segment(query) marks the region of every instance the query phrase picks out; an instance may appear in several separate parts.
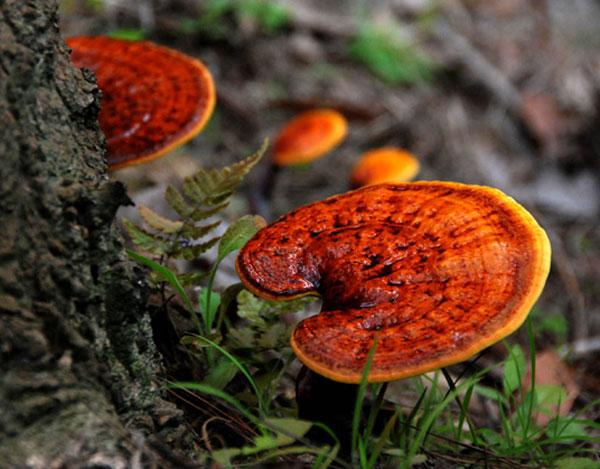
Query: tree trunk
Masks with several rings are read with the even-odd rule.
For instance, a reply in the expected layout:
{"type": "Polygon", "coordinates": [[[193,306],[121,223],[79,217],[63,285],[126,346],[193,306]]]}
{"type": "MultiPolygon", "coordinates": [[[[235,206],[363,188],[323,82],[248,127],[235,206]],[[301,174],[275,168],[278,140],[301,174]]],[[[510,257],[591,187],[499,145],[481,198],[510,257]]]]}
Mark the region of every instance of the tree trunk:
{"type": "Polygon", "coordinates": [[[149,317],[145,311],[145,285],[143,272],[128,260],[114,218],[117,207],[129,201],[122,185],[107,178],[103,138],[98,127],[99,93],[92,76],[73,67],[57,26],[57,0],[0,0],[0,467],[53,467],[105,464],[111,467],[130,464],[133,458],[145,457],[142,440],[131,435],[154,435],[167,423],[176,428],[180,415],[176,408],[162,400],[155,378],[160,370],[160,359],[154,345],[149,317]]]}

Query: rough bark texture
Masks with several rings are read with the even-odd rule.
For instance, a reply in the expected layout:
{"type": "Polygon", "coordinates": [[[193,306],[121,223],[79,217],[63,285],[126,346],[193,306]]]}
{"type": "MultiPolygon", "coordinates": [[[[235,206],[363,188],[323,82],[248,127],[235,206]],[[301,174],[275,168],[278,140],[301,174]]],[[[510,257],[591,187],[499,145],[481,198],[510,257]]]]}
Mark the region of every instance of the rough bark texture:
{"type": "Polygon", "coordinates": [[[57,0],[0,0],[0,433],[0,467],[26,466],[39,467],[105,464],[117,467],[137,452],[131,435],[155,433],[164,422],[176,423],[178,412],[160,399],[155,379],[161,363],[153,344],[149,318],[144,311],[145,291],[142,272],[128,261],[113,217],[117,208],[128,201],[123,186],[108,179],[103,154],[103,140],[96,121],[100,98],[93,77],[73,68],[57,26],[57,0]]]}

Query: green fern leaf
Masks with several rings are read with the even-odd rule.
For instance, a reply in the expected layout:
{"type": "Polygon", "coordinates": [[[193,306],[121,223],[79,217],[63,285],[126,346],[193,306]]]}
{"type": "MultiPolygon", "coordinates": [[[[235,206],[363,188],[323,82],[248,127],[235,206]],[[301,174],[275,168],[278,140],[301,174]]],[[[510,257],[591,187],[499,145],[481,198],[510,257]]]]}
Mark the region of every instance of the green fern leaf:
{"type": "Polygon", "coordinates": [[[165,192],[165,199],[169,205],[173,208],[178,215],[184,219],[189,217],[194,211],[185,200],[182,194],[178,190],[171,186],[168,186],[165,192]]]}
{"type": "Polygon", "coordinates": [[[250,349],[255,347],[255,333],[253,329],[248,326],[241,327],[233,328],[229,329],[228,334],[228,340],[230,348],[239,349],[250,349]]]}
{"type": "Polygon", "coordinates": [[[190,273],[181,274],[177,275],[180,283],[183,287],[188,287],[193,285],[197,285],[208,276],[208,272],[188,272],[190,273]]]}
{"type": "Polygon", "coordinates": [[[220,238],[218,237],[214,237],[207,241],[202,243],[196,244],[191,244],[186,240],[185,242],[181,243],[173,249],[168,253],[177,258],[182,258],[186,260],[193,260],[198,258],[202,254],[217,244],[220,238]]]}
{"type": "Polygon", "coordinates": [[[256,344],[267,349],[278,349],[289,344],[290,328],[281,322],[272,324],[266,330],[259,338],[256,344]]]}
{"type": "Polygon", "coordinates": [[[220,261],[230,253],[243,247],[249,239],[253,237],[257,232],[267,224],[265,220],[261,216],[255,215],[245,215],[229,226],[229,227],[222,237],[219,245],[218,258],[220,261]]]}
{"type": "Polygon", "coordinates": [[[266,139],[262,146],[257,152],[241,161],[220,169],[200,169],[193,175],[186,178],[183,184],[183,190],[186,195],[197,204],[212,206],[223,203],[229,198],[248,172],[258,163],[266,151],[267,145],[266,139]]]}
{"type": "Polygon", "coordinates": [[[142,250],[153,254],[162,255],[167,253],[170,251],[171,245],[167,240],[156,234],[153,234],[139,227],[129,220],[123,218],[123,224],[132,240],[134,244],[142,250]]]}
{"type": "Polygon", "coordinates": [[[241,318],[245,319],[254,326],[260,329],[264,329],[266,326],[264,319],[259,315],[265,305],[265,301],[257,297],[247,290],[241,290],[237,297],[238,306],[237,315],[241,318]]]}
{"type": "Polygon", "coordinates": [[[196,205],[206,205],[206,200],[209,194],[214,190],[215,182],[210,173],[213,171],[203,168],[199,168],[194,174],[185,178],[182,186],[184,194],[196,205]]]}
{"type": "Polygon", "coordinates": [[[196,222],[204,220],[214,215],[215,215],[223,210],[228,206],[228,202],[206,209],[200,208],[195,208],[189,216],[192,220],[196,222]]]}
{"type": "Polygon", "coordinates": [[[165,218],[161,216],[152,210],[144,206],[139,206],[138,211],[146,224],[151,227],[163,233],[168,234],[172,234],[177,232],[183,228],[184,224],[180,221],[173,221],[165,218]]]}
{"type": "Polygon", "coordinates": [[[211,232],[218,226],[221,224],[221,221],[217,221],[206,225],[199,226],[193,224],[185,223],[180,231],[180,235],[184,238],[191,240],[199,239],[207,235],[211,232]]]}

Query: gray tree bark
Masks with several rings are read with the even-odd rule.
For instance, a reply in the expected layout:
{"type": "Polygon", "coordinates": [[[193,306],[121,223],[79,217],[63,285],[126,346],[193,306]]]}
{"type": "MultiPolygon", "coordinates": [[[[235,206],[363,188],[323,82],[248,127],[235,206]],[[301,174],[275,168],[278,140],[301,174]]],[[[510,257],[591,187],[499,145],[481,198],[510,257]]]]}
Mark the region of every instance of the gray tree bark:
{"type": "Polygon", "coordinates": [[[156,382],[161,360],[154,346],[149,318],[145,310],[145,286],[143,272],[127,260],[114,218],[118,206],[129,201],[122,185],[109,179],[103,154],[104,142],[97,124],[100,96],[93,77],[71,66],[67,49],[58,32],[57,0],[0,0],[0,467],[74,467],[105,464],[116,468],[144,455],[136,435],[156,435],[165,425],[178,426],[180,415],[176,408],[162,400],[156,382]]]}

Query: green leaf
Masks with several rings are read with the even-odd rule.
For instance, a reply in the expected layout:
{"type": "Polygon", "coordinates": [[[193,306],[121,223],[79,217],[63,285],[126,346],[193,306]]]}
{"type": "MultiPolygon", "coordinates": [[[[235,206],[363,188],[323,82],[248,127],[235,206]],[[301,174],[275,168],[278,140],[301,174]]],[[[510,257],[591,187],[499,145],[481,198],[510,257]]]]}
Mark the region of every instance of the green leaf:
{"type": "Polygon", "coordinates": [[[509,356],[505,361],[503,373],[503,387],[505,395],[509,395],[520,388],[525,370],[525,358],[522,349],[517,344],[509,349],[509,356]]]}
{"type": "Polygon", "coordinates": [[[167,240],[156,234],[153,234],[139,227],[129,220],[124,218],[122,222],[128,233],[133,243],[140,249],[147,252],[158,255],[162,255],[169,252],[171,245],[167,240]]]}
{"type": "Polygon", "coordinates": [[[144,206],[139,206],[138,211],[146,224],[151,227],[164,233],[168,234],[172,234],[177,232],[182,229],[183,225],[182,221],[173,221],[165,218],[161,216],[152,210],[144,206]]]}
{"type": "Polygon", "coordinates": [[[258,402],[259,407],[259,411],[261,415],[264,413],[266,404],[263,400],[263,397],[255,381],[249,371],[237,358],[218,344],[203,336],[195,336],[197,339],[210,345],[210,347],[218,351],[228,359],[231,363],[235,365],[240,372],[244,375],[251,387],[258,402]]]}
{"type": "Polygon", "coordinates": [[[296,440],[303,438],[313,425],[312,422],[307,421],[294,418],[287,418],[266,418],[265,423],[269,429],[275,432],[279,437],[283,435],[288,438],[289,444],[296,440]]]}
{"type": "Polygon", "coordinates": [[[258,163],[266,150],[266,140],[259,151],[243,160],[232,165],[219,169],[207,169],[201,168],[192,175],[186,178],[183,183],[183,192],[198,206],[204,205],[213,206],[223,204],[229,198],[248,172],[258,163]]]}
{"type": "Polygon", "coordinates": [[[201,314],[205,320],[205,324],[212,326],[216,313],[218,310],[221,301],[221,297],[218,292],[212,291],[210,295],[208,295],[209,290],[206,288],[201,288],[198,295],[198,303],[200,307],[201,314]],[[210,298],[210,305],[207,305],[208,298],[210,298]]]}
{"type": "Polygon", "coordinates": [[[498,403],[507,403],[506,397],[499,391],[495,389],[476,384],[474,387],[474,391],[478,394],[482,396],[492,400],[498,403]]]}
{"type": "Polygon", "coordinates": [[[243,247],[247,241],[255,235],[262,227],[266,226],[265,220],[261,217],[257,215],[247,215],[240,218],[229,227],[220,240],[218,251],[218,259],[221,260],[227,256],[230,253],[243,247]]]}
{"type": "Polygon", "coordinates": [[[150,259],[131,250],[127,250],[127,253],[130,257],[138,262],[143,264],[150,268],[158,274],[172,286],[179,295],[189,311],[195,315],[194,308],[188,296],[175,273],[174,273],[162,265],[155,262],[150,259]]]}
{"type": "Polygon", "coordinates": [[[259,338],[257,344],[261,347],[269,349],[277,349],[287,345],[289,341],[290,331],[288,326],[283,323],[276,323],[268,327],[264,333],[259,338]]]}
{"type": "Polygon", "coordinates": [[[564,315],[559,313],[549,314],[542,318],[540,322],[540,328],[545,331],[549,332],[557,336],[560,341],[564,341],[568,333],[568,323],[564,315]]]}
{"type": "Polygon", "coordinates": [[[257,21],[265,32],[269,34],[274,34],[288,22],[288,13],[285,7],[267,0],[246,0],[239,3],[239,10],[241,14],[249,17],[257,21]]]}
{"type": "Polygon", "coordinates": [[[195,223],[191,223],[187,222],[182,225],[181,236],[187,239],[192,240],[198,239],[203,237],[207,235],[211,232],[221,224],[220,220],[211,223],[206,225],[196,225],[195,223]]]}
{"type": "Polygon", "coordinates": [[[182,194],[178,190],[171,186],[168,186],[165,192],[165,199],[167,202],[179,216],[183,218],[188,218],[192,214],[194,210],[185,200],[182,194]]]}
{"type": "Polygon", "coordinates": [[[571,417],[567,417],[557,416],[548,423],[545,430],[547,435],[551,435],[558,442],[565,444],[570,444],[584,439],[589,436],[584,426],[578,419],[571,417]]]}
{"type": "Polygon", "coordinates": [[[236,365],[224,357],[220,357],[209,369],[202,383],[206,385],[220,390],[224,389],[235,376],[239,370],[236,365]]]}
{"type": "Polygon", "coordinates": [[[552,412],[556,412],[559,405],[567,400],[567,392],[565,388],[559,385],[545,384],[538,384],[535,388],[535,402],[537,407],[536,410],[544,412],[547,411],[552,412]]]}
{"type": "Polygon", "coordinates": [[[252,324],[261,328],[265,327],[265,323],[260,314],[265,304],[265,301],[257,297],[247,290],[241,290],[237,297],[238,306],[237,315],[241,318],[248,320],[252,324]]]}
{"type": "Polygon", "coordinates": [[[430,80],[433,66],[430,60],[421,53],[417,51],[415,47],[401,41],[393,27],[386,30],[375,27],[371,25],[366,25],[360,29],[359,34],[350,42],[349,51],[351,57],[367,66],[377,77],[391,84],[409,84],[430,80]]]}
{"type": "Polygon", "coordinates": [[[207,272],[187,272],[189,273],[179,274],[177,276],[182,286],[186,287],[200,284],[201,281],[205,279],[208,274],[207,272]]]}
{"type": "Polygon", "coordinates": [[[244,327],[238,327],[229,329],[228,334],[228,341],[231,347],[235,349],[250,349],[255,347],[255,331],[250,327],[246,326],[244,327]]]}
{"type": "Polygon", "coordinates": [[[199,258],[201,254],[202,254],[217,244],[220,238],[219,237],[215,237],[205,242],[189,244],[188,240],[187,242],[181,243],[171,250],[170,254],[175,257],[182,258],[186,260],[193,260],[199,258]]]}
{"type": "Polygon", "coordinates": [[[282,314],[298,312],[304,310],[305,306],[310,303],[315,301],[315,296],[306,296],[294,299],[285,301],[279,301],[265,300],[270,309],[274,310],[274,312],[280,315],[282,314]]]}
{"type": "Polygon", "coordinates": [[[223,210],[229,205],[228,201],[223,203],[209,208],[197,208],[192,211],[189,216],[193,221],[198,222],[217,214],[223,210]]]}

